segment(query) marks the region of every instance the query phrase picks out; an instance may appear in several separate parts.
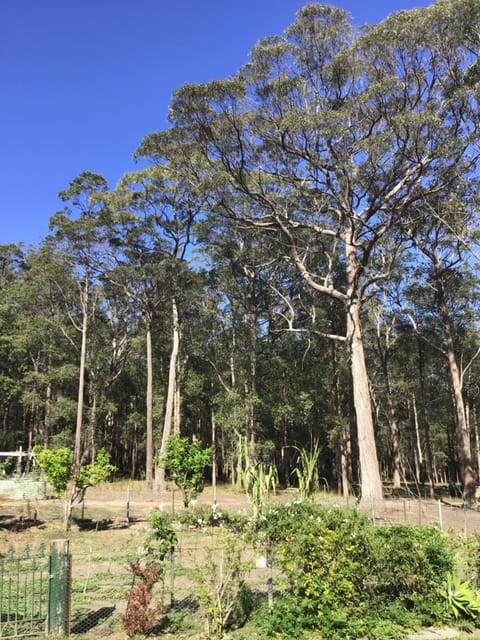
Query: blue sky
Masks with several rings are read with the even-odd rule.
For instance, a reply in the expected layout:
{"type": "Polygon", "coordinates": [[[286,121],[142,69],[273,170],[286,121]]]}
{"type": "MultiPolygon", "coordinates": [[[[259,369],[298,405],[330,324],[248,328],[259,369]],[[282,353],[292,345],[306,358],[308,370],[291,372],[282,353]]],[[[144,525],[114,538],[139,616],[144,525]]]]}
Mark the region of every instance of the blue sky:
{"type": "MultiPolygon", "coordinates": [[[[262,37],[282,32],[294,19],[296,11],[306,3],[302,0],[0,0],[0,125],[2,132],[0,147],[0,244],[14,243],[37,244],[48,234],[48,218],[63,206],[57,196],[83,169],[102,173],[112,188],[124,172],[134,168],[132,155],[144,135],[165,127],[171,93],[186,82],[204,82],[233,74],[247,59],[249,50],[262,37]]],[[[392,11],[430,5],[430,0],[339,0],[332,3],[349,11],[357,24],[378,22],[392,11]]]]}

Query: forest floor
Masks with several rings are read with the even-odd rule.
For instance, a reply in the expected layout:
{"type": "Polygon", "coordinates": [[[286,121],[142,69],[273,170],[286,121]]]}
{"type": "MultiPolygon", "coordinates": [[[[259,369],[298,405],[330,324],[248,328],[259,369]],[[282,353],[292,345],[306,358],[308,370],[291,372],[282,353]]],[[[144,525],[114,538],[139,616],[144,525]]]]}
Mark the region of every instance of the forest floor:
{"type": "MultiPolygon", "coordinates": [[[[169,491],[162,494],[146,490],[143,483],[122,481],[91,488],[87,492],[83,514],[77,506],[75,513],[76,518],[70,532],[66,535],[62,527],[63,501],[56,499],[30,501],[19,501],[0,495],[0,557],[6,555],[10,546],[19,552],[27,546],[32,549],[58,538],[69,538],[72,557],[72,631],[80,638],[107,637],[116,640],[126,637],[120,626],[120,615],[125,609],[126,595],[131,584],[131,576],[126,568],[129,560],[135,556],[145,539],[145,532],[150,512],[154,509],[177,513],[183,509],[181,493],[169,491]]],[[[460,501],[441,494],[436,499],[416,498],[407,491],[404,496],[386,500],[381,509],[371,506],[369,515],[377,524],[400,523],[431,525],[452,531],[463,538],[480,532],[480,511],[463,509],[460,501]]],[[[215,502],[218,510],[249,513],[248,497],[230,486],[219,486],[214,494],[210,486],[198,497],[198,504],[211,505],[215,502]]],[[[198,531],[182,532],[183,560],[190,568],[202,560],[208,541],[206,537],[202,539],[198,531]]],[[[461,637],[452,630],[433,629],[411,637],[417,640],[442,640],[461,637]]],[[[174,637],[191,639],[204,637],[201,624],[197,620],[196,627],[177,629],[174,637]]],[[[347,502],[332,494],[322,493],[317,496],[318,501],[325,504],[345,506],[347,502]]],[[[272,500],[287,502],[299,498],[295,490],[279,491],[272,500]]],[[[191,582],[188,591],[176,594],[176,601],[191,601],[191,582]]],[[[266,574],[258,573],[256,578],[266,584],[266,574]]],[[[163,631],[161,637],[173,637],[163,631]]],[[[474,633],[462,637],[474,638],[474,633]]],[[[181,578],[176,588],[181,589],[181,578]]]]}

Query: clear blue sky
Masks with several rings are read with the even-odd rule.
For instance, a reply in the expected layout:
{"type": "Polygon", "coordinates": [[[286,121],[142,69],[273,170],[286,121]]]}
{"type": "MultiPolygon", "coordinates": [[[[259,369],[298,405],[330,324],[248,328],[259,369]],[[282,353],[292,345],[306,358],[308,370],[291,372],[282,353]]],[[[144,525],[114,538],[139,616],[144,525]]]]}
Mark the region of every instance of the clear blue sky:
{"type": "MultiPolygon", "coordinates": [[[[249,50],[262,37],[282,32],[294,19],[296,11],[306,3],[302,0],[0,0],[0,244],[15,242],[35,245],[48,234],[48,219],[62,206],[57,194],[84,169],[104,174],[112,188],[123,173],[133,168],[132,155],[144,135],[165,127],[167,110],[172,92],[186,82],[204,82],[233,74],[247,59],[249,50]]],[[[377,22],[391,12],[430,4],[430,0],[339,0],[332,3],[349,11],[357,24],[377,22]]]]}

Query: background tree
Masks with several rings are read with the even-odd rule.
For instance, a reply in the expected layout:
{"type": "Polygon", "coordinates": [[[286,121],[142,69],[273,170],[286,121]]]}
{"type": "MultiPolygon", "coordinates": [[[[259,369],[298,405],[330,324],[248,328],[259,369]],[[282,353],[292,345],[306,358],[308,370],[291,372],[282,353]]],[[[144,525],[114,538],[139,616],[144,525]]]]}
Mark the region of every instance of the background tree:
{"type": "Polygon", "coordinates": [[[105,212],[105,205],[103,197],[108,188],[105,180],[102,176],[89,172],[83,172],[72,181],[67,189],[59,194],[61,200],[67,203],[63,211],[56,214],[50,219],[50,227],[54,234],[55,241],[62,244],[64,254],[71,262],[72,272],[75,276],[78,288],[78,304],[80,312],[79,321],[70,314],[72,322],[81,335],[79,366],[77,412],[73,463],[76,468],[80,468],[82,453],[82,432],[86,359],[89,324],[96,304],[95,283],[101,261],[101,237],[98,229],[103,223],[102,216],[105,212]]]}

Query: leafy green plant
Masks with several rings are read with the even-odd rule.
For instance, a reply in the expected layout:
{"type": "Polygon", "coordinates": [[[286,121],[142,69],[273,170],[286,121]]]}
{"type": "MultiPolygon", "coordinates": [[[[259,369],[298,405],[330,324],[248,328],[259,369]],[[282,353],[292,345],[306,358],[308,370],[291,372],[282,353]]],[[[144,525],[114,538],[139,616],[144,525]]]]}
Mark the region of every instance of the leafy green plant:
{"type": "Polygon", "coordinates": [[[274,504],[252,522],[250,534],[252,541],[265,546],[273,556],[273,564],[284,575],[284,582],[276,583],[282,595],[275,600],[268,623],[270,637],[302,637],[302,632],[316,630],[328,638],[366,637],[373,638],[399,638],[403,631],[443,620],[438,586],[452,568],[453,561],[449,536],[434,528],[406,526],[373,527],[365,516],[352,509],[328,507],[305,500],[287,504],[274,504]]]}
{"type": "Polygon", "coordinates": [[[477,619],[480,614],[480,594],[478,590],[472,587],[469,581],[463,580],[457,575],[449,574],[443,584],[440,593],[444,599],[447,616],[455,618],[477,619]]]}
{"type": "Polygon", "coordinates": [[[232,512],[227,510],[216,508],[206,504],[197,504],[187,510],[180,511],[175,514],[175,520],[180,523],[201,529],[208,527],[225,527],[230,531],[241,532],[245,530],[249,523],[249,518],[246,513],[238,512],[232,512]]]}
{"type": "Polygon", "coordinates": [[[299,492],[301,499],[311,499],[319,488],[318,460],[320,455],[320,449],[318,441],[315,442],[311,450],[295,447],[298,453],[297,460],[297,465],[292,472],[297,478],[299,492]]]}
{"type": "Polygon", "coordinates": [[[266,471],[263,464],[260,463],[248,466],[241,470],[241,482],[251,504],[254,518],[262,512],[269,501],[271,493],[275,492],[277,480],[277,475],[275,467],[271,464],[266,471]]]}
{"type": "MultiPolygon", "coordinates": [[[[162,563],[168,553],[172,553],[178,541],[176,533],[172,526],[170,518],[165,513],[158,511],[151,511],[149,519],[149,534],[146,540],[145,549],[149,557],[153,557],[157,563],[162,563]]],[[[163,569],[161,574],[163,578],[163,569]]]]}
{"type": "Polygon", "coordinates": [[[245,578],[252,565],[242,560],[244,545],[239,537],[221,529],[213,544],[207,547],[203,563],[196,568],[195,575],[199,599],[199,605],[205,619],[207,637],[221,638],[226,630],[235,625],[239,625],[243,623],[251,610],[252,604],[250,591],[245,582],[245,578]]]}
{"type": "Polygon", "coordinates": [[[438,599],[438,587],[453,570],[454,561],[452,547],[448,535],[434,527],[424,527],[408,525],[392,525],[387,527],[375,527],[371,528],[372,564],[367,584],[373,595],[388,596],[390,600],[397,599],[408,608],[438,616],[437,607],[433,606],[438,599]]]}
{"type": "Polygon", "coordinates": [[[62,496],[66,489],[71,476],[71,472],[73,459],[73,453],[71,449],[62,447],[55,449],[50,449],[38,448],[36,451],[36,459],[40,468],[44,470],[46,475],[47,480],[53,488],[57,497],[62,496]]]}
{"type": "Polygon", "coordinates": [[[65,499],[65,509],[64,522],[65,530],[69,529],[73,505],[82,502],[89,487],[95,486],[117,469],[109,463],[109,454],[103,449],[99,450],[94,461],[75,470],[73,466],[73,452],[69,449],[64,447],[56,449],[40,449],[37,454],[37,461],[39,465],[45,472],[48,480],[59,498],[64,493],[65,499]],[[67,496],[67,488],[71,481],[71,489],[67,496]]]}
{"type": "Polygon", "coordinates": [[[166,455],[163,461],[170,478],[174,481],[177,487],[182,490],[184,505],[187,509],[191,502],[197,495],[203,491],[204,485],[204,471],[206,466],[210,463],[212,455],[212,447],[202,448],[201,442],[197,441],[190,442],[187,437],[171,436],[167,441],[166,455]]]}

